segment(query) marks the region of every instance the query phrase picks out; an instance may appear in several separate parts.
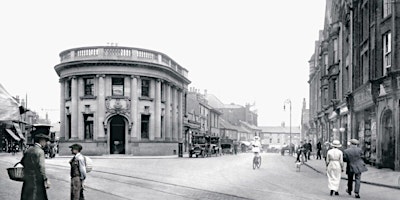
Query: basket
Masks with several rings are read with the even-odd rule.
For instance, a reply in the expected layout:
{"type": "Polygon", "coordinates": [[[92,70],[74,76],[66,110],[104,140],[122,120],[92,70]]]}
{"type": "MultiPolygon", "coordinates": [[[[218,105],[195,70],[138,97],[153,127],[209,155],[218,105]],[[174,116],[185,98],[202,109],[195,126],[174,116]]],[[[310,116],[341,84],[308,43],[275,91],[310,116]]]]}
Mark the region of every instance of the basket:
{"type": "Polygon", "coordinates": [[[14,167],[10,168],[7,168],[7,170],[9,177],[11,180],[23,182],[24,176],[24,168],[22,167],[16,167],[16,166],[21,163],[19,162],[15,164],[14,167]]]}

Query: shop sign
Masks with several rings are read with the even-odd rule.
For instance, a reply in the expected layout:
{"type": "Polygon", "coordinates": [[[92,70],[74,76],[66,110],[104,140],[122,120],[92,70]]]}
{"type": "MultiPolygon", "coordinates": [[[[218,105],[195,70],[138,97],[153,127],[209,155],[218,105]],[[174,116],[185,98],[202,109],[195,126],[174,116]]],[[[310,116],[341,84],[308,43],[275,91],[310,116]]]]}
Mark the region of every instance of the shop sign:
{"type": "Polygon", "coordinates": [[[367,84],[361,88],[357,91],[355,92],[354,97],[354,109],[356,110],[360,110],[364,108],[369,107],[373,102],[371,91],[371,84],[367,84]]]}

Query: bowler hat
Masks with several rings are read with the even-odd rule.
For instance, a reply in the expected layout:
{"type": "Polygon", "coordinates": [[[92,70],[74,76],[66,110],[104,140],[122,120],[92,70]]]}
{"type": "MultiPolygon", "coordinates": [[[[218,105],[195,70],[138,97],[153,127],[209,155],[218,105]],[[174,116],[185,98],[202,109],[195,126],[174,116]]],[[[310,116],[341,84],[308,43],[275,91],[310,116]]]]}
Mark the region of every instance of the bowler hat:
{"type": "Polygon", "coordinates": [[[333,140],[332,144],[330,145],[337,148],[339,148],[343,145],[341,145],[339,140],[333,140]]]}
{"type": "Polygon", "coordinates": [[[82,150],[82,146],[79,144],[71,144],[73,145],[69,146],[69,148],[76,149],[80,151],[82,150]]]}
{"type": "Polygon", "coordinates": [[[360,142],[356,139],[350,139],[349,142],[354,145],[358,145],[359,143],[360,142]]]}
{"type": "Polygon", "coordinates": [[[35,138],[38,139],[42,138],[47,140],[48,142],[50,139],[50,137],[48,135],[41,133],[37,134],[35,134],[35,138]]]}

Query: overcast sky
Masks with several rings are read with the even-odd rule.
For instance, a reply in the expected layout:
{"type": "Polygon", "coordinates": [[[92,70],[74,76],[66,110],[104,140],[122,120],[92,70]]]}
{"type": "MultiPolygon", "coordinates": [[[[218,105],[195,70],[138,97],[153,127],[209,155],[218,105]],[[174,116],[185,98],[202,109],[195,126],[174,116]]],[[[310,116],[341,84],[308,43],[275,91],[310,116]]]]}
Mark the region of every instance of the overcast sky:
{"type": "Polygon", "coordinates": [[[306,98],[308,107],[309,88],[307,83],[309,72],[308,62],[314,50],[314,41],[318,39],[318,31],[323,28],[325,0],[250,0],[203,0],[199,1],[179,0],[107,1],[93,0],[45,1],[0,1],[1,28],[0,47],[1,68],[0,82],[12,96],[28,97],[28,107],[44,116],[46,109],[52,122],[59,121],[60,86],[54,67],[60,62],[59,53],[64,50],[75,47],[105,45],[112,42],[121,46],[145,48],[165,53],[189,71],[189,78],[192,82],[188,87],[194,87],[215,95],[224,103],[234,103],[242,105],[254,102],[259,115],[258,124],[265,126],[280,125],[283,120],[289,126],[289,110],[283,111],[284,101],[290,98],[292,102],[292,126],[300,126],[302,99],[306,98]]]}

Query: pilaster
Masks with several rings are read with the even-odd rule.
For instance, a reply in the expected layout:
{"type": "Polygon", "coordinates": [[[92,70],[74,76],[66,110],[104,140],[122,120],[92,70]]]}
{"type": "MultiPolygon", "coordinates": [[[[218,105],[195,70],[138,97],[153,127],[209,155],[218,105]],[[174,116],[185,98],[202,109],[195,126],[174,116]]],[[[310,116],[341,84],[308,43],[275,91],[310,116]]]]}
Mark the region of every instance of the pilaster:
{"type": "Polygon", "coordinates": [[[69,139],[74,140],[78,139],[78,84],[77,77],[75,76],[73,76],[71,82],[71,138],[69,139]]]}

